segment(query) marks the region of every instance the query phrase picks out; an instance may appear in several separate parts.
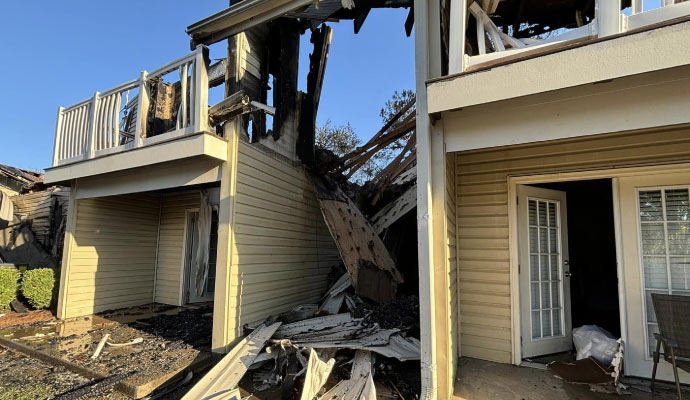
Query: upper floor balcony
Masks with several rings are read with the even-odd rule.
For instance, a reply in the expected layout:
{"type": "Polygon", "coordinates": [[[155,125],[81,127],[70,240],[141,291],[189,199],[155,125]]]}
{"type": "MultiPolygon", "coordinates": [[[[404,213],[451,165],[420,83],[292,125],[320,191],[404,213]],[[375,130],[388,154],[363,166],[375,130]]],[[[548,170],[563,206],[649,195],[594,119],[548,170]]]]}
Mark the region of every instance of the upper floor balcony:
{"type": "Polygon", "coordinates": [[[186,158],[204,156],[222,160],[226,158],[226,141],[211,131],[208,115],[209,66],[208,51],[205,46],[198,46],[193,53],[180,58],[150,72],[144,71],[136,78],[108,90],[94,93],[92,97],[67,107],[59,107],[57,117],[52,166],[46,170],[46,182],[58,182],[186,158]]]}
{"type": "Polygon", "coordinates": [[[436,113],[523,96],[672,68],[690,64],[690,2],[683,0],[598,0],[588,1],[566,0],[540,2],[527,0],[448,0],[450,10],[441,9],[441,35],[448,40],[443,40],[442,51],[447,57],[447,62],[441,57],[443,75],[428,82],[429,113],[436,113]]]}

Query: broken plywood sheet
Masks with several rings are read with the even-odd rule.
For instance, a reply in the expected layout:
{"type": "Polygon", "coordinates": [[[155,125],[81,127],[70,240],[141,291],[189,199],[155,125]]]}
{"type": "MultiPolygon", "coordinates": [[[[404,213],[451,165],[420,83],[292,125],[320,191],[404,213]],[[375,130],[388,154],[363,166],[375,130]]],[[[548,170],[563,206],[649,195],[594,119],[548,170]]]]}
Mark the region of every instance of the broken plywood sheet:
{"type": "Polygon", "coordinates": [[[324,178],[314,177],[313,179],[320,207],[329,230],[336,243],[340,254],[351,278],[356,292],[361,296],[379,302],[387,303],[394,299],[397,291],[397,285],[403,282],[403,278],[382,241],[360,211],[336,184],[324,178]]]}
{"type": "Polygon", "coordinates": [[[261,325],[238,344],[191,389],[183,398],[183,400],[191,400],[212,399],[216,400],[227,399],[232,399],[235,393],[234,390],[242,377],[262,349],[265,343],[276,331],[280,327],[281,323],[275,323],[269,326],[261,325]]]}

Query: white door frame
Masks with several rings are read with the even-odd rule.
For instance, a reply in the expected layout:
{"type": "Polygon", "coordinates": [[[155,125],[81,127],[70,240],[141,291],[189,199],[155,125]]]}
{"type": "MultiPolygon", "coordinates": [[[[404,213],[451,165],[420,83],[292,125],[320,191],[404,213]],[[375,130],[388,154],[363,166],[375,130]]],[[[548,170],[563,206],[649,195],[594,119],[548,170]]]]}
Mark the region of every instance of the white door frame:
{"type": "Polygon", "coordinates": [[[627,344],[629,327],[627,322],[625,288],[622,240],[620,213],[619,182],[618,178],[622,177],[671,172],[690,172],[690,163],[672,163],[650,166],[636,166],[613,169],[602,169],[572,172],[560,172],[526,175],[521,176],[509,175],[507,179],[508,189],[508,205],[510,269],[511,318],[512,334],[512,364],[521,365],[521,345],[520,300],[518,267],[519,263],[518,246],[517,186],[521,185],[601,179],[612,179],[614,222],[618,285],[621,337],[627,344]]]}

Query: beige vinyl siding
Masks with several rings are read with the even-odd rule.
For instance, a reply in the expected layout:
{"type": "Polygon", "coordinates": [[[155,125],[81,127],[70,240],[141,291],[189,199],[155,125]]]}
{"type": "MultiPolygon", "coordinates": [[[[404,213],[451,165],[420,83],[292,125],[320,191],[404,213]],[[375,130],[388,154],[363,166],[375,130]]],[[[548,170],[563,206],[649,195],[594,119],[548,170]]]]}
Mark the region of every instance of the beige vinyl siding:
{"type": "Polygon", "coordinates": [[[230,308],[232,316],[228,322],[229,331],[237,334],[243,324],[259,322],[270,315],[289,310],[298,305],[317,302],[327,287],[327,276],[331,266],[339,262],[338,253],[325,225],[312,186],[309,182],[303,169],[246,143],[240,142],[238,151],[237,190],[233,223],[234,239],[231,266],[230,308]]]}
{"type": "Polygon", "coordinates": [[[102,311],[149,303],[153,300],[154,279],[160,200],[159,195],[138,194],[78,200],[76,204],[76,215],[73,239],[69,253],[69,264],[65,299],[65,318],[87,315],[102,311]]]}
{"type": "Polygon", "coordinates": [[[459,354],[458,341],[459,337],[458,332],[458,298],[457,283],[458,279],[457,268],[457,250],[456,227],[456,201],[454,181],[455,171],[455,154],[451,153],[446,155],[446,214],[447,250],[450,294],[448,308],[450,312],[449,340],[451,361],[453,369],[452,374],[454,379],[459,354]]]}
{"type": "Polygon", "coordinates": [[[608,134],[499,148],[456,153],[457,225],[459,276],[458,292],[460,307],[461,355],[508,363],[512,361],[512,352],[508,220],[507,176],[513,175],[584,170],[688,161],[690,157],[690,130],[680,129],[608,134]]]}
{"type": "Polygon", "coordinates": [[[186,211],[190,209],[198,209],[200,205],[200,190],[191,190],[177,193],[167,193],[162,196],[156,277],[155,301],[164,304],[183,305],[183,299],[181,295],[182,266],[184,251],[184,238],[186,219],[186,211]]]}

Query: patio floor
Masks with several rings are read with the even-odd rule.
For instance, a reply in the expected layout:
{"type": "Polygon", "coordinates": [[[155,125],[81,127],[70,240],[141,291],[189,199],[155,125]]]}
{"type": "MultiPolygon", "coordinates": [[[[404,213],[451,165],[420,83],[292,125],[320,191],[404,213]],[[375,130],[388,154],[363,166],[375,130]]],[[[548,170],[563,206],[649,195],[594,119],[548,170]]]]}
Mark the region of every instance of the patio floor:
{"type": "MultiPolygon", "coordinates": [[[[632,394],[623,396],[594,392],[586,385],[569,384],[557,378],[550,372],[544,369],[525,367],[520,367],[508,364],[503,364],[463,357],[459,360],[457,376],[454,392],[454,400],[515,399],[543,400],[562,399],[577,400],[602,399],[643,400],[669,400],[676,399],[674,386],[666,383],[659,383],[655,394],[649,393],[649,381],[635,378],[624,378],[623,381],[628,387],[627,391],[632,394]]],[[[684,398],[690,398],[690,388],[684,386],[684,398]]]]}

